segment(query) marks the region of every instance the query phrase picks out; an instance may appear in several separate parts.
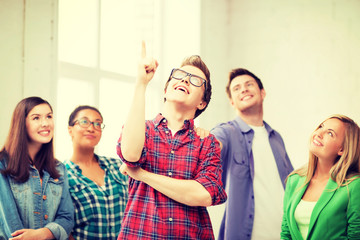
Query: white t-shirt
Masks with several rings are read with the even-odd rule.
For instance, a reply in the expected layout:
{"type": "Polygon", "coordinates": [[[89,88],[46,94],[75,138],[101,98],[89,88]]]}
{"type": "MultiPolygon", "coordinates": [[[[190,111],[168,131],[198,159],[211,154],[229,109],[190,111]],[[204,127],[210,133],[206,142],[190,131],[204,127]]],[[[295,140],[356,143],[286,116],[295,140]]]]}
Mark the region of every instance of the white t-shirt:
{"type": "Polygon", "coordinates": [[[276,240],[280,239],[281,225],[282,221],[284,189],[279,175],[276,163],[269,141],[269,136],[264,126],[260,127],[250,126],[254,131],[254,135],[252,147],[252,150],[254,162],[254,182],[253,180],[255,208],[254,221],[252,236],[252,240],[276,240]]]}
{"type": "Polygon", "coordinates": [[[317,202],[313,202],[301,200],[295,210],[294,214],[295,220],[297,223],[299,229],[304,240],[305,239],[306,239],[308,232],[311,215],[314,208],[317,202]]]}

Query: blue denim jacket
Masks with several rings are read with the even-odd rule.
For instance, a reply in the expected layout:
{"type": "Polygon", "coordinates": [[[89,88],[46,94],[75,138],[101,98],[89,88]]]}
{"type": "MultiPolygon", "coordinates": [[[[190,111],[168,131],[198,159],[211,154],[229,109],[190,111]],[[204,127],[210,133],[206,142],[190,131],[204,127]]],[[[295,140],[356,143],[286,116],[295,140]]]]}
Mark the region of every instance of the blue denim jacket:
{"type": "MultiPolygon", "coordinates": [[[[56,239],[67,239],[74,225],[74,207],[69,192],[68,182],[66,170],[63,164],[59,162],[57,168],[60,174],[60,179],[52,179],[49,174],[45,170],[41,185],[39,173],[36,168],[30,166],[30,176],[28,181],[24,183],[16,183],[13,178],[1,176],[0,181],[1,191],[5,191],[9,193],[8,199],[11,203],[5,202],[0,203],[6,208],[0,210],[0,213],[6,214],[4,219],[1,215],[1,224],[7,238],[11,232],[23,228],[36,229],[46,227],[51,231],[56,239]],[[9,216],[12,216],[10,223],[9,216]],[[17,221],[21,218],[21,222],[17,221]]],[[[4,165],[0,163],[0,169],[4,169],[4,165]]],[[[6,197],[1,197],[1,201],[6,197]]]]}

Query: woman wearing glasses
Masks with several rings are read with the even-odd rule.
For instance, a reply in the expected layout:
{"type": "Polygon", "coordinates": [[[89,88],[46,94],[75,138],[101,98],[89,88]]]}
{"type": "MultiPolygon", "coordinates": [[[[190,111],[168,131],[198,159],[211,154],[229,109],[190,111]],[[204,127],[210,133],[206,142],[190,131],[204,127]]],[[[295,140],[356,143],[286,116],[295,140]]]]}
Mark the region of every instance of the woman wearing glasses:
{"type": "Polygon", "coordinates": [[[47,101],[37,97],[30,97],[22,100],[18,103],[14,111],[8,136],[0,153],[0,239],[7,239],[13,237],[12,239],[67,239],[74,224],[74,209],[68,189],[68,181],[65,166],[54,158],[53,139],[54,129],[53,112],[51,106],[47,101]]]}
{"type": "Polygon", "coordinates": [[[65,163],[68,170],[70,192],[75,208],[75,226],[71,234],[73,239],[115,239],[120,231],[121,223],[127,200],[127,177],[121,174],[119,170],[121,163],[120,159],[116,159],[99,156],[94,153],[94,148],[100,141],[104,127],[102,116],[98,109],[90,106],[79,106],[70,114],[68,125],[68,131],[72,139],[73,145],[73,154],[70,160],[65,163]]]}

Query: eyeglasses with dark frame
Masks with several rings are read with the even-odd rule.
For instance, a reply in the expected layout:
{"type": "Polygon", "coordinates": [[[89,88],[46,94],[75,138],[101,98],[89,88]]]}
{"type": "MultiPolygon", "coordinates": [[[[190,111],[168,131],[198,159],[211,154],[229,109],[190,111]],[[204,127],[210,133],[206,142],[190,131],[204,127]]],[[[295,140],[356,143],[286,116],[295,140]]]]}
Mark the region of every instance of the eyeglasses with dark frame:
{"type": "Polygon", "coordinates": [[[92,124],[95,129],[97,130],[101,130],[105,128],[105,124],[103,124],[103,123],[99,121],[95,121],[93,122],[88,119],[89,118],[83,117],[85,118],[81,118],[74,121],[72,126],[74,126],[77,122],[79,126],[83,128],[87,128],[92,124]]]}
{"type": "Polygon", "coordinates": [[[188,76],[190,77],[189,80],[191,84],[197,87],[201,87],[204,83],[205,90],[206,88],[206,80],[203,78],[196,75],[192,74],[180,69],[175,68],[171,70],[170,78],[173,78],[177,80],[182,80],[186,78],[188,76]]]}

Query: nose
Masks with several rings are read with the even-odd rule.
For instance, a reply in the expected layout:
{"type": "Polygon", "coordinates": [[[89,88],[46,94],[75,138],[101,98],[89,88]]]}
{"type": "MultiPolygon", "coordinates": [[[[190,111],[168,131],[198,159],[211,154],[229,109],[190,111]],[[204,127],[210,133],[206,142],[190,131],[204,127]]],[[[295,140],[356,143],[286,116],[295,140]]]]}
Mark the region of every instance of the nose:
{"type": "Polygon", "coordinates": [[[87,129],[89,131],[95,131],[94,123],[92,122],[91,122],[87,129]]]}
{"type": "Polygon", "coordinates": [[[187,76],[181,80],[181,82],[185,82],[188,86],[190,83],[190,76],[189,75],[187,76]]]}
{"type": "Polygon", "coordinates": [[[245,85],[241,87],[241,92],[243,93],[248,91],[248,87],[245,85]]]}
{"type": "Polygon", "coordinates": [[[320,129],[319,128],[316,132],[316,136],[318,136],[321,140],[323,138],[324,130],[320,129]]]}
{"type": "Polygon", "coordinates": [[[48,120],[49,121],[48,119],[43,119],[41,123],[41,126],[44,127],[48,126],[49,124],[48,120]]]}

